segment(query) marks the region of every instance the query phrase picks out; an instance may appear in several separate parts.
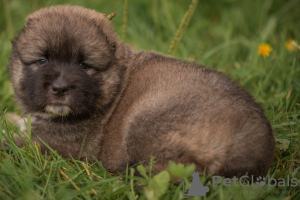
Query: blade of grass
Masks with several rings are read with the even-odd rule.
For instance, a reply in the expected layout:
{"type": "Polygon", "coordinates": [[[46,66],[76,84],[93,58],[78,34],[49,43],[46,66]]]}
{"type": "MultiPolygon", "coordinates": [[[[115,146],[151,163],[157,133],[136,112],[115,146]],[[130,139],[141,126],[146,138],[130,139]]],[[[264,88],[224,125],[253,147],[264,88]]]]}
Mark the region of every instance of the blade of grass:
{"type": "Polygon", "coordinates": [[[190,5],[188,10],[184,16],[181,22],[173,40],[169,48],[168,53],[170,55],[172,55],[179,42],[180,42],[188,25],[196,7],[198,2],[198,0],[192,0],[192,3],[190,5]]]}

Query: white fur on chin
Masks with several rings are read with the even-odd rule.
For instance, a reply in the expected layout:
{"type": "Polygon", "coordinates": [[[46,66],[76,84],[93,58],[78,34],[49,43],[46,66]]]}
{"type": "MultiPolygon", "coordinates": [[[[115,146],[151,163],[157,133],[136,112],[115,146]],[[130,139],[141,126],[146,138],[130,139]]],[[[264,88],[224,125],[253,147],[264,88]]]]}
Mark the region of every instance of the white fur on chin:
{"type": "Polygon", "coordinates": [[[50,113],[54,115],[62,116],[66,116],[70,113],[71,109],[68,106],[64,105],[47,105],[45,109],[46,111],[46,112],[50,113]]]}

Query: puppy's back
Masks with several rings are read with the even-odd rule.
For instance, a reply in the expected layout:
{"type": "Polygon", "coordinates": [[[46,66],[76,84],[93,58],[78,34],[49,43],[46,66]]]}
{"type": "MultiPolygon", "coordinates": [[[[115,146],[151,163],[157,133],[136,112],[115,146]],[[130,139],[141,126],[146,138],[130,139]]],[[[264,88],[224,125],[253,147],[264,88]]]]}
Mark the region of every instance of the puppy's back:
{"type": "Polygon", "coordinates": [[[239,176],[247,174],[260,175],[266,173],[273,159],[274,147],[274,139],[271,127],[261,108],[246,91],[236,85],[227,77],[223,74],[210,69],[187,62],[164,57],[155,53],[145,53],[136,53],[131,65],[132,69],[124,95],[112,119],[123,119],[119,122],[112,120],[109,124],[119,124],[119,126],[106,130],[112,132],[119,130],[123,132],[128,159],[132,163],[136,163],[142,160],[149,160],[149,155],[154,155],[157,160],[156,169],[159,171],[166,167],[169,160],[185,163],[196,163],[198,170],[206,171],[210,173],[216,172],[221,175],[229,176],[234,175],[239,176]]]}

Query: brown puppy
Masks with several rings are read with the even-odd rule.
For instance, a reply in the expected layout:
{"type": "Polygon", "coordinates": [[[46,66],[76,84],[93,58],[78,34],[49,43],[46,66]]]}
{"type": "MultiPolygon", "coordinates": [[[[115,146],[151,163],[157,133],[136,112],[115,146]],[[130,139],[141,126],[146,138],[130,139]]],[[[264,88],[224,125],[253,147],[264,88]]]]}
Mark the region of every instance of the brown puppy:
{"type": "MultiPolygon", "coordinates": [[[[153,52],[134,52],[119,39],[106,17],[95,11],[75,6],[55,6],[41,9],[28,16],[25,27],[14,42],[9,68],[16,99],[26,115],[32,115],[32,140],[39,142],[43,150],[48,149],[39,141],[38,137],[62,155],[78,157],[84,138],[85,140],[81,156],[94,156],[101,161],[107,169],[122,172],[128,163],[133,164],[150,159],[150,154],[156,158],[156,171],[166,169],[169,160],[186,164],[195,163],[198,171],[204,171],[226,176],[239,176],[247,174],[264,175],[272,163],[275,145],[271,127],[261,108],[246,91],[236,85],[227,77],[221,73],[195,64],[166,57],[153,52]]],[[[22,145],[20,138],[16,140],[18,145],[22,145]]]]}

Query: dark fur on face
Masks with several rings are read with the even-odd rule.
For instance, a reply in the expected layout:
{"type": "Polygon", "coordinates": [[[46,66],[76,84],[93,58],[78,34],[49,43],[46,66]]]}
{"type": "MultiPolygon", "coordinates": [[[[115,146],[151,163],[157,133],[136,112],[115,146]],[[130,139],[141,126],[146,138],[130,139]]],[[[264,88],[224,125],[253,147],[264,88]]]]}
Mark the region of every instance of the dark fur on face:
{"type": "MultiPolygon", "coordinates": [[[[40,142],[40,138],[65,157],[69,156],[78,157],[84,140],[81,156],[96,157],[109,170],[121,172],[126,169],[127,163],[134,164],[144,161],[149,161],[151,154],[156,158],[155,173],[167,168],[169,160],[186,164],[195,163],[198,171],[227,176],[264,175],[272,163],[275,145],[272,129],[261,108],[248,93],[221,73],[195,64],[166,57],[153,52],[134,52],[118,38],[106,17],[94,11],[76,6],[55,6],[41,9],[28,16],[25,27],[13,43],[13,48],[10,60],[9,70],[16,99],[26,115],[32,114],[32,140],[40,143],[42,150],[47,151],[46,147],[40,142]]],[[[22,140],[16,137],[17,145],[22,146],[22,140]]]]}

